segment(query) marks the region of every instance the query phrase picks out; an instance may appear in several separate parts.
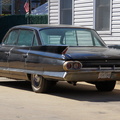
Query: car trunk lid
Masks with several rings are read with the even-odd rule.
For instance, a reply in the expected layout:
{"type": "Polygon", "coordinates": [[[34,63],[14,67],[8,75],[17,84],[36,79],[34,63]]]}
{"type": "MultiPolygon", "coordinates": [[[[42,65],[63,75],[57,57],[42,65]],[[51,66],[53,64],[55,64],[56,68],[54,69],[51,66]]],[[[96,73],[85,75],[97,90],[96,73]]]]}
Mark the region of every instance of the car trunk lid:
{"type": "Polygon", "coordinates": [[[120,59],[120,51],[115,49],[111,49],[104,47],[69,47],[69,48],[65,55],[67,60],[73,59],[76,60],[94,60],[99,59],[97,60],[104,59],[120,59]]]}

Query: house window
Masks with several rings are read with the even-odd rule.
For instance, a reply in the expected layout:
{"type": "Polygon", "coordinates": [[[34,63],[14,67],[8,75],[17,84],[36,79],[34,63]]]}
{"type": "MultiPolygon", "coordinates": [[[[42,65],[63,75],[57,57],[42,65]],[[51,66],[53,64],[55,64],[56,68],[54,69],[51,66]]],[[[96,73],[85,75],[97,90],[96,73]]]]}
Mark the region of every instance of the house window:
{"type": "Polygon", "coordinates": [[[0,14],[13,14],[14,10],[14,0],[0,0],[0,14]]]}
{"type": "Polygon", "coordinates": [[[95,3],[95,29],[98,31],[109,31],[110,29],[110,21],[111,7],[111,3],[110,5],[111,1],[112,0],[96,0],[95,3]]]}
{"type": "Polygon", "coordinates": [[[60,24],[67,24],[71,25],[72,23],[72,0],[60,0],[60,24]]]}

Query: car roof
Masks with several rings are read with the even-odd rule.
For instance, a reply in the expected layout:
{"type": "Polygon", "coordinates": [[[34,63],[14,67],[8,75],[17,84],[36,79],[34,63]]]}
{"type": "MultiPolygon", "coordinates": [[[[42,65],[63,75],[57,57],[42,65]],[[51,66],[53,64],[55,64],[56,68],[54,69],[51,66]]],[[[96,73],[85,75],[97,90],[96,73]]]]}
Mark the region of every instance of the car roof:
{"type": "Polygon", "coordinates": [[[38,29],[39,30],[45,28],[82,28],[89,29],[91,28],[86,28],[81,26],[67,25],[58,25],[44,24],[26,24],[24,25],[20,25],[12,27],[15,28],[29,28],[30,30],[30,28],[34,29],[38,29]]]}

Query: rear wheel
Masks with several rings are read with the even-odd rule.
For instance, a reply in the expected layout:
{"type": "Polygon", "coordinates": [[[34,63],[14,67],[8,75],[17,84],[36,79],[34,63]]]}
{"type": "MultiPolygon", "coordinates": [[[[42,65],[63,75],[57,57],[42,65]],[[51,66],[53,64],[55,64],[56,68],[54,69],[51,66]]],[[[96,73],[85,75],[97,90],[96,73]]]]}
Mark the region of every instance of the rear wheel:
{"type": "Polygon", "coordinates": [[[114,88],[116,84],[116,81],[103,81],[99,82],[96,82],[95,84],[98,91],[112,91],[114,88]]]}
{"type": "Polygon", "coordinates": [[[49,81],[48,81],[41,76],[36,74],[33,74],[31,78],[31,85],[34,92],[38,93],[42,93],[47,92],[47,91],[49,87],[49,81]]]}

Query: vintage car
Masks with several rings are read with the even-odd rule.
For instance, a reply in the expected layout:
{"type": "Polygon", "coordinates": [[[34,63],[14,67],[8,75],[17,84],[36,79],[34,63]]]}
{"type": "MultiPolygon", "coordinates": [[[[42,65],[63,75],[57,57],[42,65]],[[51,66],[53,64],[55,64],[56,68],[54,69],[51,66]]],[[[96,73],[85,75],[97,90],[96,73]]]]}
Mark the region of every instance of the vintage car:
{"type": "Polygon", "coordinates": [[[37,93],[42,92],[46,92],[50,90],[48,89],[57,83],[55,82],[62,81],[66,81],[74,85],[78,82],[82,81],[94,84],[98,91],[111,91],[114,89],[116,82],[120,80],[120,51],[113,49],[107,47],[107,46],[95,31],[95,30],[87,28],[73,26],[53,25],[42,25],[38,24],[36,25],[24,25],[16,26],[10,29],[4,37],[0,47],[0,76],[22,80],[26,80],[30,81],[33,91],[37,93]]]}

